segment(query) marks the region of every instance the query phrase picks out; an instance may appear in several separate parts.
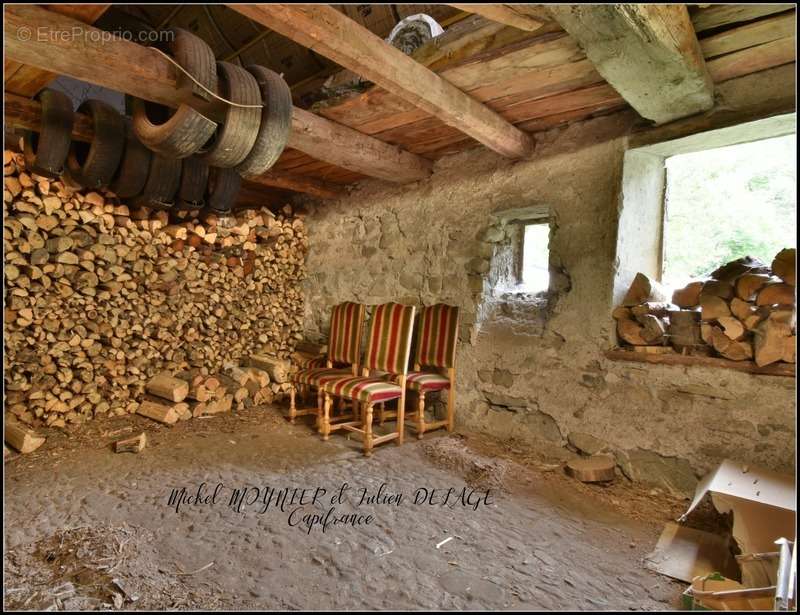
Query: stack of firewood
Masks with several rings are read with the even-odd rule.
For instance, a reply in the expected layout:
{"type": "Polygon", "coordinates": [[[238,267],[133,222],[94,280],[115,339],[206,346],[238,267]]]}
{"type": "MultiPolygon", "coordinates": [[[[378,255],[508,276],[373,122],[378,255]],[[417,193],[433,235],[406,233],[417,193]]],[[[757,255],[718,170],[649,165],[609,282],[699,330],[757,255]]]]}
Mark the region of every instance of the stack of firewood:
{"type": "MultiPolygon", "coordinates": [[[[226,217],[189,212],[131,210],[109,192],[74,192],[62,182],[26,173],[22,155],[4,152],[5,342],[6,409],[28,425],[79,423],[91,417],[136,412],[145,397],[146,382],[162,371],[206,370],[207,374],[225,373],[226,366],[246,362],[251,355],[269,355],[277,360],[289,357],[301,335],[303,308],[301,283],[305,276],[306,235],[303,222],[287,205],[280,211],[250,210],[226,217]]],[[[259,387],[260,398],[283,394],[288,384],[272,381],[259,387]]]]}
{"type": "Polygon", "coordinates": [[[712,272],[710,279],[692,282],[683,288],[676,290],[669,301],[663,288],[639,272],[622,302],[612,313],[617,323],[617,333],[622,342],[644,352],[672,352],[673,348],[685,354],[715,355],[735,361],[754,360],[759,367],[780,361],[794,364],[796,348],[796,314],[795,299],[796,269],[794,249],[784,249],[775,256],[771,266],[751,257],[744,257],[726,264],[712,272]]]}

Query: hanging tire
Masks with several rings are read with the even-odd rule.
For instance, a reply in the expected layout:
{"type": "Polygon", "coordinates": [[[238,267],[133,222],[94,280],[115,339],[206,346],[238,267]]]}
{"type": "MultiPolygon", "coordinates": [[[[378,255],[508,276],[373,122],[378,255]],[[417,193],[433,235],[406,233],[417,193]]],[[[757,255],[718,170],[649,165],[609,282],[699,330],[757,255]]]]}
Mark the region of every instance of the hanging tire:
{"type": "Polygon", "coordinates": [[[78,113],[86,113],[93,118],[94,136],[90,144],[73,142],[68,155],[65,173],[72,182],[88,189],[93,189],[108,186],[114,176],[120,162],[125,146],[125,126],[123,118],[113,107],[101,101],[92,99],[82,103],[78,109],[78,113]]]}
{"type": "MultiPolygon", "coordinates": [[[[261,118],[261,109],[257,107],[236,107],[228,105],[225,120],[210,143],[204,147],[205,152],[202,157],[210,166],[226,168],[235,167],[245,159],[251,150],[258,135],[261,118]]],[[[261,96],[259,86],[254,76],[242,67],[225,62],[217,62],[220,87],[223,97],[233,102],[248,105],[261,105],[261,96]]]]}
{"type": "Polygon", "coordinates": [[[231,211],[240,191],[242,178],[234,169],[229,169],[212,167],[209,174],[208,187],[206,202],[209,210],[215,213],[225,214],[231,211]]]}
{"type": "Polygon", "coordinates": [[[280,75],[262,66],[248,65],[247,69],[255,78],[260,88],[262,103],[260,126],[254,145],[245,159],[237,166],[237,170],[243,177],[251,177],[261,175],[275,164],[285,148],[290,135],[293,107],[291,93],[288,85],[280,75]]]}
{"type": "MultiPolygon", "coordinates": [[[[148,103],[136,98],[132,103],[133,123],[137,137],[149,148],[155,152],[167,157],[184,158],[198,151],[212,136],[217,126],[214,122],[187,104],[181,104],[175,113],[165,107],[148,103]]],[[[213,92],[217,86],[216,62],[212,50],[203,40],[188,31],[178,28],[172,28],[173,37],[169,48],[178,64],[191,74],[204,86],[213,92]]],[[[209,94],[191,81],[184,73],[179,72],[178,89],[186,91],[205,99],[209,98],[209,94]]]]}
{"type": "Polygon", "coordinates": [[[134,200],[134,205],[162,208],[171,208],[180,185],[182,166],[182,161],[178,159],[166,158],[155,153],[151,160],[147,180],[141,195],[134,200]]]}
{"type": "Polygon", "coordinates": [[[24,146],[23,150],[27,169],[39,175],[53,179],[57,179],[61,174],[70,149],[74,113],[71,100],[66,94],[52,89],[46,89],[38,97],[41,103],[41,118],[39,132],[29,131],[23,131],[23,138],[24,146]]]}
{"type": "Polygon", "coordinates": [[[183,159],[183,164],[180,185],[177,196],[180,206],[190,209],[198,209],[203,207],[205,194],[209,175],[209,166],[202,160],[196,156],[193,156],[183,159]]]}
{"type": "Polygon", "coordinates": [[[126,139],[124,152],[117,172],[108,187],[120,198],[131,198],[141,193],[147,180],[152,155],[151,151],[138,140],[133,132],[132,127],[128,121],[126,125],[126,139]]]}

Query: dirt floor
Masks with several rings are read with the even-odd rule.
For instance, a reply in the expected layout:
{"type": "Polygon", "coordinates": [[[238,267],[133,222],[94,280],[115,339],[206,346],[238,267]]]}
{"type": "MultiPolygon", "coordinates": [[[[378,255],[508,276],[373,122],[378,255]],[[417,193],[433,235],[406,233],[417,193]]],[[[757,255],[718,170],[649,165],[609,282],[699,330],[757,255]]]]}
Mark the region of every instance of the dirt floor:
{"type": "Polygon", "coordinates": [[[661,610],[676,607],[682,585],[644,569],[642,558],[652,550],[665,521],[676,518],[687,504],[660,493],[633,489],[622,477],[609,486],[585,485],[565,476],[559,466],[547,464],[521,445],[501,444],[475,435],[432,433],[420,442],[412,435],[404,446],[382,445],[369,460],[361,455],[356,442],[336,433],[324,443],[304,424],[289,426],[276,407],[192,420],[167,428],[137,415],[93,422],[73,434],[51,430],[47,443],[32,454],[5,460],[4,606],[13,609],[391,609],[485,610],[494,609],[661,610]],[[263,510],[266,488],[310,489],[301,501],[263,510]],[[111,442],[145,430],[149,446],[139,454],[113,454],[111,442]],[[169,500],[173,489],[186,488],[186,496],[196,496],[200,485],[205,485],[200,502],[169,500]],[[238,506],[229,506],[234,489],[249,488],[238,506]],[[380,500],[361,502],[363,489],[380,500]],[[415,495],[430,499],[416,504],[415,495]]]}

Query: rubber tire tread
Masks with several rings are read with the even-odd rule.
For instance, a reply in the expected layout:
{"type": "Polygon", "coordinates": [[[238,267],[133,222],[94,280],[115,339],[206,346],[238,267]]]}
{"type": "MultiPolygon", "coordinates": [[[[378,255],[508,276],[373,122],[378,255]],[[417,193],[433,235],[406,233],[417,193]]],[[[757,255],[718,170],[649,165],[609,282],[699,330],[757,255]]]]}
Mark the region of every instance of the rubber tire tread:
{"type": "Polygon", "coordinates": [[[180,186],[183,161],[178,159],[167,158],[155,153],[152,157],[146,184],[141,194],[136,200],[136,205],[142,205],[169,208],[174,204],[175,196],[180,186]]]}
{"type": "Polygon", "coordinates": [[[138,140],[134,133],[130,122],[126,122],[126,142],[122,158],[116,174],[109,186],[110,190],[120,198],[127,199],[139,195],[144,189],[148,176],[152,155],[151,151],[138,140]]]}
{"type": "MultiPolygon", "coordinates": [[[[148,118],[144,102],[135,98],[131,106],[134,119],[134,128],[139,139],[153,151],[167,157],[184,158],[196,153],[213,135],[218,125],[185,102],[162,124],[155,124],[148,118]]],[[[170,47],[174,59],[208,89],[215,92],[217,85],[217,72],[216,62],[213,52],[207,43],[189,31],[179,28],[171,28],[173,35],[170,47]]],[[[189,91],[207,100],[210,96],[181,72],[179,72],[178,89],[189,91]]]]}
{"type": "Polygon", "coordinates": [[[72,181],[87,189],[95,189],[108,186],[115,174],[123,154],[125,146],[125,126],[123,118],[115,109],[105,102],[93,98],[83,102],[78,109],[78,113],[86,113],[93,118],[94,135],[85,162],[81,165],[77,158],[76,145],[74,142],[67,157],[66,173],[72,181]]]}
{"type": "Polygon", "coordinates": [[[236,170],[216,167],[212,167],[209,174],[208,189],[206,200],[208,209],[216,213],[225,214],[231,211],[240,191],[242,179],[236,170]]]}
{"type": "Polygon", "coordinates": [[[291,130],[293,106],[290,88],[282,77],[268,68],[257,65],[249,65],[245,68],[253,75],[259,85],[263,107],[259,131],[254,144],[246,158],[235,168],[244,177],[253,177],[263,174],[275,164],[283,152],[288,142],[291,130]]]}
{"type": "MultiPolygon", "coordinates": [[[[228,106],[225,120],[222,126],[218,128],[216,136],[202,156],[211,167],[233,168],[242,162],[250,152],[258,136],[261,119],[261,109],[228,106]]],[[[236,103],[251,105],[261,105],[260,89],[255,77],[242,67],[226,62],[217,62],[217,72],[220,78],[220,87],[223,97],[236,103]]]]}
{"type": "Polygon", "coordinates": [[[177,198],[181,202],[181,206],[185,206],[191,209],[198,209],[203,207],[205,194],[207,186],[209,174],[209,165],[195,155],[187,158],[183,159],[183,164],[180,185],[177,198]]]}
{"type": "Polygon", "coordinates": [[[51,89],[47,89],[39,94],[38,98],[41,103],[41,122],[37,138],[32,131],[23,131],[23,150],[27,169],[36,174],[53,179],[58,179],[62,172],[70,149],[74,114],[71,99],[65,94],[59,91],[51,89]]]}

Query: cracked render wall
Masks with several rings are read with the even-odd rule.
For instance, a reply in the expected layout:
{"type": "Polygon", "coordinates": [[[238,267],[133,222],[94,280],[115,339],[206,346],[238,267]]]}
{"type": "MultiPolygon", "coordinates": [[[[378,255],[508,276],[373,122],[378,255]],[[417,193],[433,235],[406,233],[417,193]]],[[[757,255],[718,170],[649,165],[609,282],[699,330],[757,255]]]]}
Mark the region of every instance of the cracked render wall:
{"type": "Polygon", "coordinates": [[[440,159],[431,178],[414,184],[393,186],[367,180],[341,199],[308,205],[309,250],[305,325],[309,337],[325,338],[331,306],[348,299],[371,304],[393,301],[418,305],[444,302],[461,306],[462,325],[457,357],[457,423],[460,427],[524,441],[545,457],[560,460],[576,454],[606,451],[615,455],[621,471],[631,479],[679,493],[691,493],[698,478],[726,457],[791,473],[795,454],[794,380],[785,378],[744,374],[732,370],[625,363],[607,360],[602,353],[613,345],[612,287],[615,274],[617,230],[625,140],[619,121],[610,116],[539,136],[536,154],[531,161],[513,162],[480,149],[440,159]],[[513,299],[491,293],[493,258],[504,235],[502,221],[507,211],[522,208],[550,209],[550,265],[554,291],[549,301],[513,299]]]}

